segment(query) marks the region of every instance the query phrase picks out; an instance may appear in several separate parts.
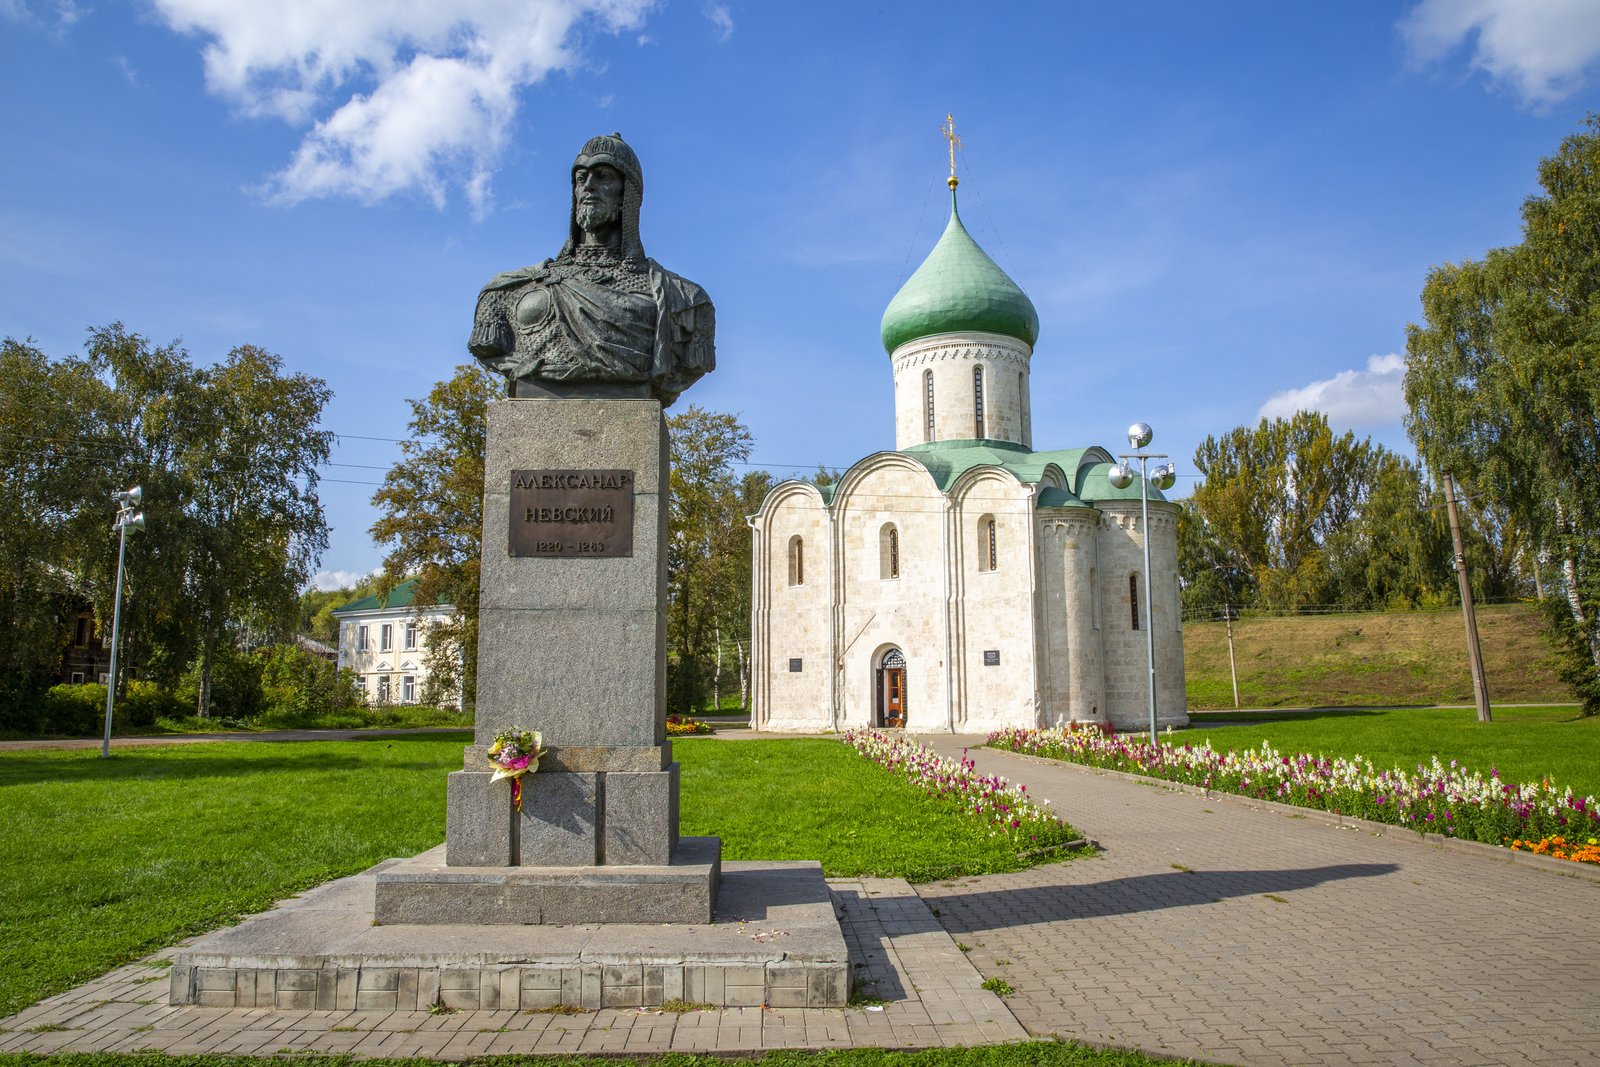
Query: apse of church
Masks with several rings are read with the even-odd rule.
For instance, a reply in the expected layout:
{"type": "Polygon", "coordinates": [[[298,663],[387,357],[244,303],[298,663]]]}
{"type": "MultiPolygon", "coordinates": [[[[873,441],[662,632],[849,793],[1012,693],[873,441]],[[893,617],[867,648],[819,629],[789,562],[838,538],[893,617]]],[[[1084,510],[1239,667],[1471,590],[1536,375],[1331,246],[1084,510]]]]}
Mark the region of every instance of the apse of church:
{"type": "Polygon", "coordinates": [[[831,487],[790,480],[775,486],[753,518],[753,725],[765,731],[815,732],[867,726],[961,732],[1093,722],[1133,731],[1148,725],[1146,639],[1154,639],[1158,724],[1187,723],[1176,549],[1177,507],[1149,489],[1151,618],[1143,618],[1144,569],[1140,483],[1117,489],[1106,478],[1116,458],[1098,446],[1034,452],[1029,379],[1040,323],[1030,298],[969,236],[959,214],[951,127],[950,220],[931,252],[888,304],[880,328],[895,387],[895,449],[861,458],[831,487]]]}

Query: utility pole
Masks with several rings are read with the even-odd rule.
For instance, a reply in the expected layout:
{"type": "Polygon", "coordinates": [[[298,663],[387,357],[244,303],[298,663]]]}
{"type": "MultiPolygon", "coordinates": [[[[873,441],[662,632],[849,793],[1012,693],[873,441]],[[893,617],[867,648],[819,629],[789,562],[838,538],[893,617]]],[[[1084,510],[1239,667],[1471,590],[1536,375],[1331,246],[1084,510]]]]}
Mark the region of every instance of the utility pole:
{"type": "Polygon", "coordinates": [[[1491,722],[1491,716],[1471,589],[1467,571],[1453,480],[1447,472],[1442,476],[1451,531],[1468,648],[1469,662],[1472,675],[1478,722],[1491,722]]]}
{"type": "Polygon", "coordinates": [[[1225,614],[1227,639],[1228,645],[1234,704],[1235,708],[1239,708],[1240,704],[1234,646],[1234,639],[1232,623],[1233,619],[1233,609],[1225,597],[1225,614]]]}

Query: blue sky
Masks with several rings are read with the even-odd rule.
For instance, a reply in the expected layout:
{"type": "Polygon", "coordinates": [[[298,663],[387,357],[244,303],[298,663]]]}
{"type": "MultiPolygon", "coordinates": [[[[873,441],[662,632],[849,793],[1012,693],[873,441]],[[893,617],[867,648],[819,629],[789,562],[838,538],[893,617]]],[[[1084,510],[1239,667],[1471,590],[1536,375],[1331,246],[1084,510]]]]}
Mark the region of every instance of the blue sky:
{"type": "Polygon", "coordinates": [[[1535,166],[1594,108],[1600,8],[1593,0],[1428,0],[1400,3],[745,3],[738,0],[415,0],[135,0],[129,4],[0,0],[0,333],[62,355],[80,350],[87,328],[117,320],[161,343],[178,337],[205,364],[242,342],[261,345],[334,388],[324,424],[341,438],[322,490],[333,530],[325,581],[377,567],[369,499],[405,433],[408,405],[463,360],[475,293],[491,274],[553,255],[563,238],[570,159],[589,135],[620,130],[645,166],[644,238],[648,254],[706,287],[717,304],[719,368],[679,401],[739,414],[756,437],[756,463],[783,475],[848,464],[893,442],[891,374],[877,331],[882,310],[945,223],[943,116],[956,114],[963,217],[974,236],[1035,300],[1042,325],[1031,374],[1037,446],[1121,445],[1127,423],[1145,419],[1191,485],[1193,447],[1207,435],[1304,405],[1327,411],[1335,425],[1404,449],[1399,358],[1427,268],[1518,240],[1520,201],[1536,190],[1535,166]]]}

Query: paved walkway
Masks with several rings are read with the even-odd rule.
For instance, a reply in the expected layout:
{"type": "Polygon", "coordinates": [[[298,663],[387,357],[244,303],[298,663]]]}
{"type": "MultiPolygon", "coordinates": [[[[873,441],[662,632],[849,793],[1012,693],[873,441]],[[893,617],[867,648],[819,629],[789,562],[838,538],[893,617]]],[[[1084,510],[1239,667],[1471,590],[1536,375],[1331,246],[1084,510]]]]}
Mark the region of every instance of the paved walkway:
{"type": "MultiPolygon", "coordinates": [[[[772,1047],[922,1046],[984,1043],[1053,1035],[1232,1064],[1600,1064],[1600,1031],[1594,1024],[1595,991],[1600,988],[1600,881],[1507,860],[1491,851],[1438,847],[1405,835],[1378,836],[1234,798],[1198,796],[1145,781],[975,748],[979,767],[1021,781],[1104,847],[1101,856],[1027,871],[912,887],[893,879],[838,880],[832,885],[863,990],[885,998],[882,1009],[736,1009],[678,1014],[618,1009],[571,1016],[503,1012],[423,1013],[291,1012],[168,1007],[160,966],[134,964],[0,1022],[0,1052],[109,1049],[268,1054],[288,1050],[455,1059],[500,1052],[751,1051],[772,1047]],[[1002,976],[1016,991],[1003,1001],[979,988],[983,976],[1002,976]]],[[[923,738],[950,757],[978,738],[923,738]]]]}
{"type": "MultiPolygon", "coordinates": [[[[1017,992],[1006,1003],[1030,1032],[1240,1064],[1600,1064],[1600,1029],[1593,1024],[1600,981],[1600,882],[1505,861],[1490,851],[1440,847],[1405,834],[1381,837],[1231,798],[1207,798],[1142,780],[1006,753],[973,749],[978,767],[1024,783],[1104,847],[1101,857],[1011,874],[922,886],[921,893],[985,974],[1004,976],[1017,992]]],[[[946,756],[959,756],[963,739],[922,738],[946,756]]]]}

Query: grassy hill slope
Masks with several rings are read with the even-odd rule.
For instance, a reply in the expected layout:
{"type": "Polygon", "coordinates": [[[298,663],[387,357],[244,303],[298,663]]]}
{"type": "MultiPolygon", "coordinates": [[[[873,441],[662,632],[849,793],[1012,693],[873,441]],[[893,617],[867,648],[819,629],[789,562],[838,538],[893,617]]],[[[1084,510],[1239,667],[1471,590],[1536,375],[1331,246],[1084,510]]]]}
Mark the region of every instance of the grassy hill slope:
{"type": "MultiPolygon", "coordinates": [[[[1282,618],[1245,618],[1233,624],[1241,707],[1328,706],[1472,703],[1473,697],[1462,618],[1458,609],[1438,612],[1374,613],[1282,618]]],[[[1556,675],[1556,655],[1546,635],[1547,626],[1535,605],[1515,604],[1479,607],[1477,616],[1491,703],[1544,703],[1573,701],[1573,693],[1556,675]]],[[[1224,623],[1185,623],[1184,642],[1188,700],[1192,710],[1233,708],[1224,623]]]]}

